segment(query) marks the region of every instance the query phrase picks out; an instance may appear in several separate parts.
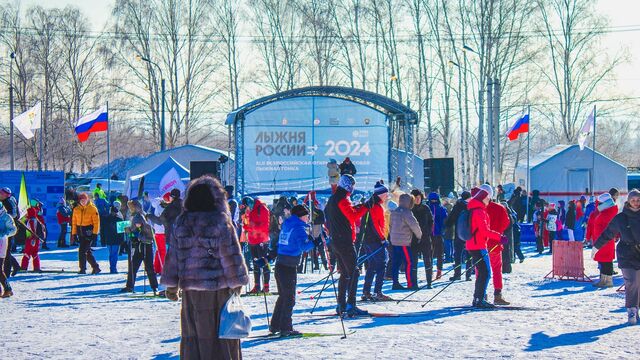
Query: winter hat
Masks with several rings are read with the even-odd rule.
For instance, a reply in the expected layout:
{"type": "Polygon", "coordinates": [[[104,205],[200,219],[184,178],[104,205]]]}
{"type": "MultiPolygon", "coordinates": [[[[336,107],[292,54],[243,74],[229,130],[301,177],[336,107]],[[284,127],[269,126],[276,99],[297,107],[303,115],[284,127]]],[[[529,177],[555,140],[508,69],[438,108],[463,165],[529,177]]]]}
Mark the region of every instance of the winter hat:
{"type": "Polygon", "coordinates": [[[329,160],[329,164],[337,164],[337,160],[332,158],[332,159],[329,160]]]}
{"type": "Polygon", "coordinates": [[[9,196],[13,195],[12,194],[12,192],[10,188],[8,187],[4,187],[0,189],[0,192],[2,192],[9,196]]]}
{"type": "Polygon", "coordinates": [[[601,204],[602,203],[610,199],[612,199],[611,195],[608,193],[604,193],[598,196],[598,200],[601,204]]]}
{"type": "Polygon", "coordinates": [[[254,202],[253,198],[247,196],[247,197],[242,198],[241,203],[241,204],[250,208],[253,208],[254,202]]]}
{"type": "Polygon", "coordinates": [[[430,201],[439,201],[440,199],[440,198],[439,194],[435,192],[431,192],[430,194],[429,192],[428,199],[430,201]]]}
{"type": "Polygon", "coordinates": [[[388,192],[389,190],[386,186],[379,181],[374,185],[374,194],[379,195],[381,195],[388,192]]]}
{"type": "Polygon", "coordinates": [[[316,192],[312,190],[306,195],[303,201],[303,203],[308,204],[310,199],[312,201],[314,206],[317,207],[319,206],[319,203],[316,196],[316,192]]]}
{"type": "Polygon", "coordinates": [[[309,212],[306,206],[302,205],[295,205],[291,210],[291,214],[296,216],[300,218],[309,214],[309,212]]]}
{"type": "Polygon", "coordinates": [[[470,192],[468,191],[463,191],[461,194],[461,198],[462,200],[466,200],[470,198],[472,196],[470,192]]]}
{"type": "Polygon", "coordinates": [[[478,187],[476,192],[474,196],[474,193],[473,195],[475,187],[472,191],[473,198],[477,200],[482,201],[486,198],[490,198],[489,199],[493,198],[493,193],[494,195],[493,189],[490,185],[486,184],[484,184],[479,187],[478,187]]]}
{"type": "Polygon", "coordinates": [[[350,193],[353,192],[355,183],[356,183],[355,179],[352,175],[344,174],[346,175],[341,175],[341,176],[338,182],[338,187],[342,188],[348,192],[350,193]]]}
{"type": "Polygon", "coordinates": [[[634,189],[630,191],[629,191],[627,199],[629,200],[633,198],[640,197],[640,191],[638,189],[634,189]]]}
{"type": "Polygon", "coordinates": [[[170,192],[171,197],[176,198],[180,198],[180,196],[181,194],[179,189],[173,188],[170,192]]]}
{"type": "Polygon", "coordinates": [[[580,201],[586,201],[587,199],[585,195],[581,195],[580,197],[580,201]]]}
{"type": "Polygon", "coordinates": [[[121,202],[116,200],[116,201],[113,202],[113,207],[117,208],[118,209],[122,208],[121,207],[121,202]]]}
{"type": "Polygon", "coordinates": [[[411,195],[415,197],[420,196],[422,200],[423,199],[425,198],[424,193],[419,189],[414,189],[410,192],[411,194],[411,195]]]}
{"type": "Polygon", "coordinates": [[[397,203],[393,201],[389,201],[387,205],[389,211],[393,211],[397,209],[398,208],[398,204],[397,203]]]}

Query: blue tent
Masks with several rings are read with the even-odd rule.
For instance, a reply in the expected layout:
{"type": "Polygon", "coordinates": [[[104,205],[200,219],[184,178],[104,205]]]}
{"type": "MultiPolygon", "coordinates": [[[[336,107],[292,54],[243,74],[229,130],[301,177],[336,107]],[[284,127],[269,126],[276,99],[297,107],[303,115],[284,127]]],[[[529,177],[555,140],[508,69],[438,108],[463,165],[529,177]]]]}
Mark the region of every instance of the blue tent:
{"type": "Polygon", "coordinates": [[[184,189],[190,179],[190,173],[188,169],[184,167],[172,157],[168,157],[166,160],[154,168],[148,171],[130,176],[125,183],[125,193],[130,199],[137,198],[143,191],[148,191],[151,198],[162,196],[166,192],[175,187],[184,189]],[[176,186],[171,186],[165,190],[161,189],[162,184],[164,176],[171,172],[175,172],[183,184],[176,186]]]}

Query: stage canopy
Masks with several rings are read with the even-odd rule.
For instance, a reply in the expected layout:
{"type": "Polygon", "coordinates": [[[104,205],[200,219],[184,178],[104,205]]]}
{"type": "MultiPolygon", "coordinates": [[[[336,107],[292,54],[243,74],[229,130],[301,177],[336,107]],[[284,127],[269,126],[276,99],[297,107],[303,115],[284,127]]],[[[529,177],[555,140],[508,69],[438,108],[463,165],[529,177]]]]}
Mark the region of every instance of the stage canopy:
{"type": "Polygon", "coordinates": [[[326,164],[332,159],[340,163],[348,156],[357,168],[356,180],[358,190],[370,191],[376,181],[382,179],[389,183],[399,174],[407,186],[413,186],[414,175],[413,128],[417,119],[416,113],[408,107],[389,98],[373,93],[357,89],[337,87],[308,87],[275,94],[251,102],[231,112],[227,118],[227,124],[234,125],[236,138],[236,159],[237,189],[239,193],[254,195],[279,193],[285,191],[302,193],[313,190],[327,193],[330,189],[326,164]],[[399,156],[399,152],[391,149],[401,149],[409,156],[399,156]]]}

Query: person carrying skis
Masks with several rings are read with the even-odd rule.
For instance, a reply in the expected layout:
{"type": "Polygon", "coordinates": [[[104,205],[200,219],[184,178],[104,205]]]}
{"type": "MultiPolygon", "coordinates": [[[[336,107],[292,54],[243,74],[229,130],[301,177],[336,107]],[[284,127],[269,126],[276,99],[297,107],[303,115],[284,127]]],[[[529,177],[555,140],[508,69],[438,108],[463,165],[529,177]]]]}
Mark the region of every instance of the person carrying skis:
{"type": "Polygon", "coordinates": [[[351,203],[350,196],[355,187],[355,179],[350,175],[341,175],[335,194],[331,195],[325,208],[325,216],[328,223],[329,233],[332,239],[330,244],[335,258],[340,276],[338,284],[337,314],[342,316],[346,315],[350,317],[369,314],[365,311],[360,309],[356,305],[356,296],[359,273],[356,251],[354,245],[356,239],[355,224],[367,212],[367,208],[361,204],[355,206],[351,203]]]}
{"type": "Polygon", "coordinates": [[[417,279],[413,277],[412,268],[415,266],[412,264],[411,243],[413,235],[417,238],[421,239],[423,235],[420,225],[411,211],[415,201],[412,195],[406,194],[401,194],[399,200],[399,207],[391,213],[390,240],[393,247],[393,262],[392,266],[393,290],[398,290],[415,289],[417,285],[417,279]],[[400,266],[403,262],[406,266],[405,271],[407,286],[405,289],[398,281],[400,266]]]}
{"type": "Polygon", "coordinates": [[[368,203],[369,212],[364,218],[366,222],[364,232],[364,242],[363,247],[367,256],[366,271],[361,300],[387,301],[392,299],[382,292],[387,259],[388,256],[386,248],[388,244],[385,232],[385,215],[384,204],[388,197],[388,188],[378,180],[374,186],[373,194],[368,203]],[[374,293],[369,292],[375,276],[374,293]]]}
{"type": "Polygon", "coordinates": [[[490,201],[487,205],[486,210],[489,220],[489,229],[501,235],[498,239],[487,238],[487,247],[489,250],[489,256],[493,277],[492,277],[494,288],[494,305],[510,305],[502,296],[503,284],[502,274],[503,262],[502,254],[505,244],[509,242],[507,237],[503,235],[505,231],[511,224],[508,213],[504,206],[494,201],[490,201]]]}
{"type": "Polygon", "coordinates": [[[248,223],[243,227],[246,232],[253,264],[254,288],[248,293],[255,294],[262,292],[269,293],[269,289],[270,275],[271,271],[268,259],[269,247],[269,225],[270,213],[266,205],[258,199],[253,199],[248,197],[242,200],[248,206],[248,223]],[[263,287],[261,289],[261,273],[263,282],[262,283],[263,287]]]}
{"type": "MultiPolygon", "coordinates": [[[[600,273],[600,277],[598,282],[593,284],[594,287],[601,288],[613,287],[613,261],[615,257],[615,240],[617,236],[614,235],[608,239],[610,241],[603,241],[598,249],[594,246],[592,249],[592,259],[598,262],[600,273]]],[[[612,220],[618,213],[618,207],[609,193],[603,193],[598,198],[598,214],[594,221],[592,237],[594,242],[599,239],[602,233],[607,227],[612,220]]]]}
{"type": "Polygon", "coordinates": [[[79,270],[78,274],[86,274],[86,264],[88,261],[92,268],[92,274],[98,274],[101,270],[92,253],[91,245],[99,233],[100,227],[100,222],[97,208],[91,203],[86,193],[80,193],[78,197],[79,204],[74,208],[72,216],[72,237],[77,237],[77,242],[80,244],[78,249],[79,255],[79,270]]]}
{"type": "Polygon", "coordinates": [[[625,283],[625,306],[627,310],[628,324],[633,325],[637,324],[639,320],[638,310],[640,306],[640,190],[634,189],[629,192],[626,203],[622,212],[614,217],[596,239],[592,251],[594,255],[598,253],[612,242],[611,240],[619,235],[620,239],[616,248],[616,253],[618,260],[618,265],[622,271],[625,283]]]}
{"type": "Polygon", "coordinates": [[[301,335],[301,333],[293,329],[292,324],[292,312],[295,304],[297,277],[297,268],[302,253],[311,250],[314,246],[314,242],[308,233],[309,212],[305,205],[296,205],[291,210],[291,216],[284,221],[279,236],[277,254],[275,269],[275,276],[279,294],[274,308],[269,330],[272,334],[279,333],[283,337],[301,335]]]}
{"type": "Polygon", "coordinates": [[[442,274],[444,251],[444,242],[443,237],[445,229],[445,222],[448,215],[445,207],[441,203],[440,195],[435,192],[431,192],[428,196],[429,205],[433,218],[433,230],[431,234],[431,238],[433,251],[433,255],[436,259],[437,272],[435,279],[437,280],[441,278],[442,274]]]}
{"type": "Polygon", "coordinates": [[[132,215],[131,224],[125,231],[130,238],[131,251],[129,255],[129,265],[126,286],[119,292],[126,293],[134,292],[134,289],[137,273],[141,264],[144,263],[144,267],[151,287],[155,296],[157,294],[158,282],[153,266],[154,250],[153,252],[154,237],[153,230],[143,213],[142,204],[137,200],[131,200],[128,205],[132,215]]]}
{"type": "Polygon", "coordinates": [[[21,266],[22,271],[27,271],[30,259],[33,259],[33,272],[41,272],[39,253],[42,239],[46,238],[46,229],[38,218],[38,208],[32,205],[27,211],[26,225],[28,230],[22,257],[21,266]]]}
{"type": "Polygon", "coordinates": [[[466,253],[465,246],[465,241],[459,238],[455,226],[462,211],[467,209],[467,203],[469,198],[471,198],[471,193],[467,191],[462,192],[460,197],[455,204],[445,222],[445,227],[453,227],[454,241],[454,275],[448,279],[451,281],[461,280],[462,268],[462,263],[464,262],[466,271],[465,272],[465,280],[470,282],[472,269],[470,256],[466,253]]]}
{"type": "Polygon", "coordinates": [[[9,237],[13,236],[17,232],[17,228],[12,217],[7,212],[2,204],[0,202],[0,284],[2,292],[0,292],[0,298],[5,298],[13,296],[13,291],[7,279],[6,273],[4,271],[4,265],[6,249],[9,245],[9,237]]]}
{"type": "Polygon", "coordinates": [[[476,267],[476,278],[472,306],[479,308],[492,308],[496,306],[490,303],[485,300],[486,292],[491,276],[491,266],[487,244],[489,240],[497,241],[503,239],[503,236],[497,232],[492,230],[489,225],[489,216],[486,209],[493,195],[493,190],[491,186],[484,184],[471,190],[472,197],[467,206],[471,220],[470,232],[472,236],[466,243],[466,249],[470,254],[476,267]]]}
{"type": "Polygon", "coordinates": [[[422,237],[413,236],[411,243],[412,263],[411,278],[416,280],[412,287],[417,289],[417,271],[419,255],[422,254],[426,274],[427,288],[430,290],[433,278],[433,251],[431,237],[433,226],[433,217],[430,208],[423,204],[424,194],[420,189],[412,189],[411,194],[414,198],[414,205],[412,209],[412,213],[417,220],[422,233],[422,237]]]}

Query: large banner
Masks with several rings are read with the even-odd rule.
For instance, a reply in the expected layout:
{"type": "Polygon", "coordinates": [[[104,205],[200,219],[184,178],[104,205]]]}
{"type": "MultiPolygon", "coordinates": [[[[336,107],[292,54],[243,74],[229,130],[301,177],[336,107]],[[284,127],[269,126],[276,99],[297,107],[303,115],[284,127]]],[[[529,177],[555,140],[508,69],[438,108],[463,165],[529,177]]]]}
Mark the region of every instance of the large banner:
{"type": "Polygon", "coordinates": [[[385,114],[367,106],[346,100],[328,97],[300,97],[277,101],[259,108],[247,114],[244,123],[244,187],[247,194],[266,194],[287,191],[305,192],[313,189],[322,191],[330,188],[328,179],[327,164],[331,158],[339,164],[348,156],[357,168],[356,180],[358,189],[365,191],[371,190],[375,182],[381,179],[388,180],[389,132],[385,114]]]}

